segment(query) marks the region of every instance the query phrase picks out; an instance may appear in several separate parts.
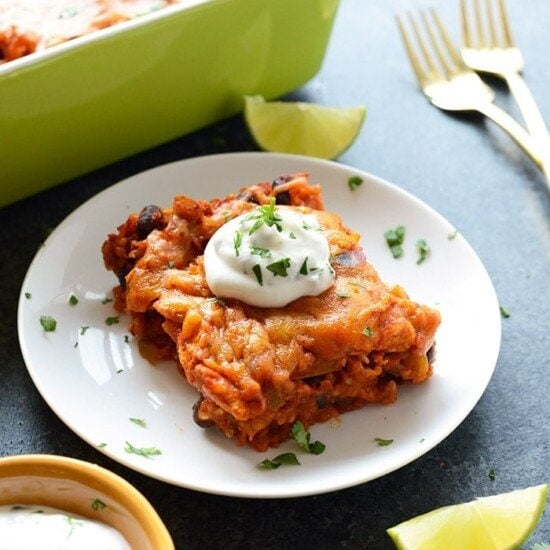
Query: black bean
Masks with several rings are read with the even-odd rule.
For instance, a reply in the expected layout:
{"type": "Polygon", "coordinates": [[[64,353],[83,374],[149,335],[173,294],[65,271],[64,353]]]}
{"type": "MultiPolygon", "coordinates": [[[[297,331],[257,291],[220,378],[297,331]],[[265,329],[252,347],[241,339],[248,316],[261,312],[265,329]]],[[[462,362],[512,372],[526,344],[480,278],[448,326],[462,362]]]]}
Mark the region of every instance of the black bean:
{"type": "Polygon", "coordinates": [[[193,419],[198,426],[202,428],[207,428],[215,424],[211,419],[202,419],[200,416],[200,411],[201,405],[204,400],[204,398],[202,395],[198,400],[193,406],[193,419]]]}
{"type": "Polygon", "coordinates": [[[288,191],[284,191],[275,195],[275,200],[276,204],[281,205],[290,205],[291,203],[291,197],[289,192],[288,191]]]}
{"type": "Polygon", "coordinates": [[[316,405],[318,410],[326,409],[329,404],[329,400],[325,394],[321,394],[316,397],[316,405]]]}
{"type": "Polygon", "coordinates": [[[290,181],[294,178],[294,176],[290,174],[287,174],[279,176],[273,180],[272,185],[272,189],[274,189],[279,186],[289,182],[290,181]]]}
{"type": "MultiPolygon", "coordinates": [[[[276,204],[283,205],[291,205],[291,197],[289,191],[284,191],[275,195],[275,199],[276,204]]],[[[293,179],[293,175],[287,174],[286,175],[282,175],[273,180],[272,184],[272,189],[274,190],[281,185],[287,183],[293,179]]]]}
{"type": "Polygon", "coordinates": [[[259,204],[258,200],[256,198],[252,193],[248,192],[241,192],[237,197],[238,199],[243,200],[247,202],[255,204],[259,204]]]}
{"type": "Polygon", "coordinates": [[[122,288],[126,288],[126,281],[125,279],[128,274],[131,270],[133,266],[127,265],[116,271],[116,275],[122,288]]]}
{"type": "Polygon", "coordinates": [[[153,230],[162,228],[164,223],[162,210],[158,207],[154,205],[148,205],[141,210],[137,224],[137,234],[140,239],[145,239],[153,230]]]}

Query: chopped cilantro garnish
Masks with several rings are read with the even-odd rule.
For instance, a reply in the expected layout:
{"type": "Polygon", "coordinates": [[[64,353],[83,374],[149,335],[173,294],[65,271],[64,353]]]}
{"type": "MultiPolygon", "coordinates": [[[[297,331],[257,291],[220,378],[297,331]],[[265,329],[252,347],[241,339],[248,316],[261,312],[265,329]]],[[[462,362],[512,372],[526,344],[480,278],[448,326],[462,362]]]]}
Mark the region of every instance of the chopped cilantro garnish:
{"type": "Polygon", "coordinates": [[[49,316],[41,316],[40,319],[40,323],[42,326],[45,332],[51,332],[55,331],[57,324],[57,322],[53,317],[49,316]]]}
{"type": "Polygon", "coordinates": [[[353,176],[348,179],[348,184],[349,188],[353,191],[363,183],[363,179],[361,177],[357,176],[353,176]]]}
{"type": "Polygon", "coordinates": [[[373,336],[374,338],[375,334],[373,330],[369,327],[368,326],[363,329],[362,333],[367,336],[372,338],[373,336]]]}
{"type": "Polygon", "coordinates": [[[282,464],[281,462],[275,462],[274,460],[266,459],[258,463],[258,467],[262,469],[267,469],[271,470],[279,468],[282,464]]]}
{"type": "Polygon", "coordinates": [[[282,227],[280,223],[283,219],[276,213],[275,202],[275,198],[271,197],[269,204],[260,206],[245,218],[245,221],[256,220],[249,231],[249,235],[251,235],[264,224],[269,227],[275,226],[278,232],[282,232],[282,227]]]}
{"type": "Polygon", "coordinates": [[[496,476],[494,469],[490,469],[488,473],[488,476],[490,480],[495,480],[496,476]]]}
{"type": "Polygon", "coordinates": [[[124,335],[124,341],[125,343],[129,343],[130,341],[130,339],[128,335],[124,335]]]}
{"type": "Polygon", "coordinates": [[[275,275],[273,276],[280,276],[284,277],[288,276],[287,270],[290,266],[290,258],[287,257],[272,263],[265,267],[275,275]]]}
{"type": "Polygon", "coordinates": [[[113,298],[105,297],[106,298],[102,299],[102,304],[106,304],[112,302],[113,300],[113,298]]]}
{"type": "Polygon", "coordinates": [[[107,317],[105,320],[106,325],[110,326],[114,324],[118,324],[119,322],[119,316],[110,316],[112,317],[107,317]]]}
{"type": "Polygon", "coordinates": [[[296,239],[296,235],[292,232],[289,233],[289,238],[292,239],[296,239]]]}
{"type": "Polygon", "coordinates": [[[230,212],[228,211],[224,211],[223,213],[224,219],[226,223],[232,219],[232,216],[230,212]]]}
{"type": "Polygon", "coordinates": [[[378,445],[379,446],[387,446],[391,445],[394,441],[393,439],[385,439],[377,437],[375,437],[374,440],[378,445]]]}
{"type": "Polygon", "coordinates": [[[71,294],[68,301],[69,305],[73,306],[77,304],[78,304],[79,300],[77,296],[73,294],[71,294]]]}
{"type": "Polygon", "coordinates": [[[260,286],[263,286],[263,278],[261,268],[262,267],[258,264],[257,264],[253,266],[252,270],[260,286]]]}
{"type": "Polygon", "coordinates": [[[128,453],[130,453],[145,457],[163,454],[157,447],[144,447],[138,448],[134,446],[130,443],[126,441],[126,445],[124,450],[128,453]]]}
{"type": "Polygon", "coordinates": [[[30,299],[32,296],[30,292],[25,292],[24,295],[26,299],[30,299]]]}
{"type": "Polygon", "coordinates": [[[321,227],[309,225],[302,217],[302,228],[306,230],[313,230],[318,232],[322,232],[323,231],[321,227]]]}
{"type": "Polygon", "coordinates": [[[86,332],[90,327],[88,326],[81,326],[80,333],[80,335],[84,335],[86,332]]]}
{"type": "Polygon", "coordinates": [[[310,443],[310,434],[305,428],[302,422],[296,420],[290,428],[290,434],[295,440],[300,447],[307,452],[317,455],[322,453],[326,447],[323,443],[319,441],[315,441],[314,443],[310,443]]]}
{"type": "Polygon", "coordinates": [[[510,313],[508,309],[504,306],[500,305],[499,307],[501,315],[504,318],[508,318],[510,317],[510,313]]]}
{"type": "Polygon", "coordinates": [[[273,459],[266,459],[259,463],[257,467],[264,469],[276,469],[283,465],[300,465],[295,453],[289,452],[277,456],[273,459]]]}
{"type": "Polygon", "coordinates": [[[454,229],[454,230],[448,233],[448,239],[451,240],[455,239],[458,233],[457,229],[454,229]]]}
{"type": "Polygon", "coordinates": [[[403,254],[403,250],[402,245],[404,241],[405,235],[405,227],[401,225],[396,228],[397,229],[392,229],[385,232],[384,236],[394,258],[398,258],[403,254]]]}
{"type": "Polygon", "coordinates": [[[427,243],[424,239],[419,239],[416,243],[416,247],[418,251],[419,255],[419,257],[416,263],[419,264],[423,263],[426,259],[429,253],[429,247],[427,243]]]}
{"type": "Polygon", "coordinates": [[[236,256],[239,256],[239,250],[242,243],[242,233],[238,231],[236,231],[234,235],[234,237],[233,242],[236,256]]]}
{"type": "Polygon", "coordinates": [[[107,446],[107,443],[103,442],[99,444],[98,443],[97,448],[103,448],[107,446]]]}
{"type": "Polygon", "coordinates": [[[308,257],[306,257],[300,268],[299,273],[303,275],[307,275],[308,273],[308,269],[307,265],[308,257]]]}
{"type": "Polygon", "coordinates": [[[91,505],[92,509],[96,511],[106,508],[107,505],[102,501],[101,500],[96,498],[92,503],[91,505]]]}
{"type": "Polygon", "coordinates": [[[263,258],[267,258],[272,256],[270,250],[264,248],[258,247],[252,247],[251,246],[250,251],[252,255],[258,255],[263,258]]]}
{"type": "Polygon", "coordinates": [[[142,427],[146,427],[146,423],[144,419],[130,417],[129,420],[134,423],[142,427]]]}

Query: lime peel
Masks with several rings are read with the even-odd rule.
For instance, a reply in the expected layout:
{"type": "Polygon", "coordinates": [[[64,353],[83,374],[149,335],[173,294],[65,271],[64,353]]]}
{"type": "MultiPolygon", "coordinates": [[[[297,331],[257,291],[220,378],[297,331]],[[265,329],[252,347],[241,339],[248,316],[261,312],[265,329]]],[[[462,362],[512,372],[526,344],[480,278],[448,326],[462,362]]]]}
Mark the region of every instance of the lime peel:
{"type": "Polygon", "coordinates": [[[472,549],[501,550],[517,548],[526,541],[535,528],[545,509],[548,490],[548,484],[528,488],[486,497],[482,497],[470,502],[442,507],[422,515],[417,516],[388,529],[387,532],[399,550],[434,550],[444,548],[448,550],[467,550],[472,549]]]}
{"type": "Polygon", "coordinates": [[[304,102],[266,101],[261,95],[245,96],[244,116],[247,126],[257,144],[266,151],[299,154],[327,159],[337,158],[355,141],[365,119],[366,109],[363,105],[352,107],[333,107],[304,102]]]}

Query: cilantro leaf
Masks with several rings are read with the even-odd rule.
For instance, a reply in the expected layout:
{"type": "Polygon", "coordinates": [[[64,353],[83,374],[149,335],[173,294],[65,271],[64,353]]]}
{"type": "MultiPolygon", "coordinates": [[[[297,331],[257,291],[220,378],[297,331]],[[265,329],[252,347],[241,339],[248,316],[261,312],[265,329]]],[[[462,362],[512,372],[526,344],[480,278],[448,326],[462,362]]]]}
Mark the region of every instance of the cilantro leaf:
{"type": "Polygon", "coordinates": [[[387,439],[376,437],[375,436],[374,440],[378,445],[379,446],[387,446],[391,445],[394,441],[393,439],[387,439]]]}
{"type": "Polygon", "coordinates": [[[290,258],[287,257],[272,263],[265,267],[275,275],[273,276],[280,276],[284,277],[288,276],[287,270],[290,266],[290,258]]]}
{"type": "Polygon", "coordinates": [[[134,423],[142,427],[146,427],[146,423],[144,419],[130,417],[129,420],[134,423]]]}
{"type": "Polygon", "coordinates": [[[348,179],[348,184],[349,188],[353,191],[363,183],[363,179],[361,177],[357,176],[353,176],[348,179]]]}
{"type": "Polygon", "coordinates": [[[92,503],[91,505],[92,509],[96,511],[106,508],[107,505],[102,501],[100,499],[96,498],[92,503]]]}
{"type": "Polygon", "coordinates": [[[419,264],[423,263],[426,259],[429,253],[429,247],[427,243],[424,239],[419,239],[416,244],[416,247],[418,251],[419,255],[419,257],[416,263],[419,264]]]}
{"type": "Polygon", "coordinates": [[[296,456],[295,453],[289,452],[278,455],[273,459],[266,459],[259,463],[258,466],[259,468],[268,469],[276,469],[283,465],[301,465],[296,456]]]}
{"type": "Polygon", "coordinates": [[[249,252],[253,255],[257,255],[263,258],[267,258],[272,256],[270,250],[264,248],[258,247],[251,247],[249,252]]]}
{"type": "Polygon", "coordinates": [[[375,336],[375,334],[373,330],[369,327],[368,326],[363,329],[362,333],[367,336],[371,338],[375,336]]]}
{"type": "Polygon", "coordinates": [[[149,458],[148,457],[162,454],[161,450],[156,447],[143,447],[139,448],[134,446],[126,440],[126,445],[124,449],[127,453],[130,453],[149,458]]]}
{"type": "Polygon", "coordinates": [[[233,239],[234,244],[234,248],[235,250],[236,256],[239,256],[239,249],[242,243],[242,233],[238,231],[236,231],[234,235],[234,241],[233,239]]]}
{"type": "Polygon", "coordinates": [[[398,258],[403,254],[403,250],[402,245],[404,241],[405,235],[405,227],[401,225],[395,229],[391,229],[385,232],[384,236],[394,258],[398,258]]]}
{"type": "Polygon", "coordinates": [[[54,317],[48,316],[41,316],[40,319],[40,323],[42,326],[45,332],[52,332],[56,330],[57,322],[54,317]]]}
{"type": "Polygon", "coordinates": [[[310,442],[310,434],[305,428],[302,422],[296,420],[290,428],[290,434],[295,440],[298,445],[305,451],[316,455],[321,453],[325,450],[326,446],[320,441],[316,441],[313,443],[310,442]]]}
{"type": "Polygon", "coordinates": [[[252,270],[260,286],[263,286],[263,278],[261,268],[262,267],[258,264],[257,264],[253,266],[252,270]]]}
{"type": "Polygon", "coordinates": [[[499,307],[501,315],[504,318],[508,318],[510,317],[510,313],[508,309],[504,306],[500,305],[499,307]]]}
{"type": "Polygon", "coordinates": [[[282,226],[280,223],[283,219],[276,213],[275,202],[275,198],[271,197],[269,205],[263,205],[259,207],[246,217],[244,221],[256,220],[249,231],[249,235],[251,235],[260,228],[264,224],[269,227],[275,226],[278,232],[282,232],[282,226]]]}

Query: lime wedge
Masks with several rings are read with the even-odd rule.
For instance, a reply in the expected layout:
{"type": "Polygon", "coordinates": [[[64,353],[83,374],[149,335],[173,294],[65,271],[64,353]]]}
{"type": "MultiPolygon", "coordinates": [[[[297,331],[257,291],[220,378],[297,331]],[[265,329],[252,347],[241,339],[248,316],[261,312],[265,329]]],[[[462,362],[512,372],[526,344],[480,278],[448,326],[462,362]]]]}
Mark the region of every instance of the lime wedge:
{"type": "Polygon", "coordinates": [[[332,107],[303,102],[266,102],[262,96],[245,96],[244,117],[250,132],[259,146],[266,151],[299,154],[327,159],[336,158],[350,146],[357,136],[364,120],[366,111],[365,106],[347,107],[332,107]]]}
{"type": "Polygon", "coordinates": [[[501,550],[518,548],[529,536],[537,524],[545,508],[548,486],[546,484],[488,497],[479,498],[474,501],[440,508],[416,517],[390,528],[386,531],[400,550],[412,550],[416,549],[429,550],[501,550]]]}

